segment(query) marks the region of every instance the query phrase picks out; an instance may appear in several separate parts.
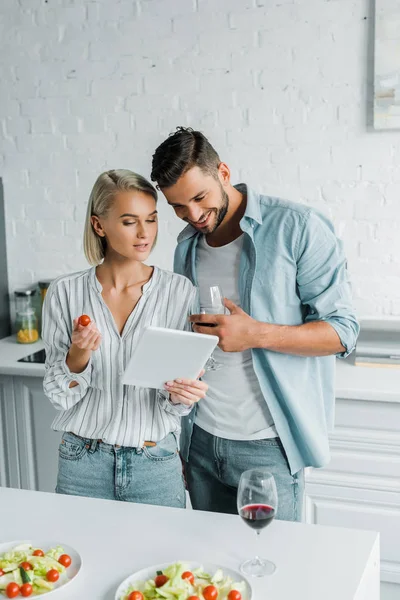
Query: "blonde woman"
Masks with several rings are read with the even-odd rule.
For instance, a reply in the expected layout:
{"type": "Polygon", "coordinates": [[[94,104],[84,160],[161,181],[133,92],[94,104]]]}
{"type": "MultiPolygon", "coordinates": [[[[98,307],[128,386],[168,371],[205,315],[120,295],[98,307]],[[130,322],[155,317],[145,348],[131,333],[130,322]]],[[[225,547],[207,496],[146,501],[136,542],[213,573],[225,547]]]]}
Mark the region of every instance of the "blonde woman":
{"type": "Polygon", "coordinates": [[[144,327],[151,325],[185,330],[193,296],[193,286],[185,277],[144,264],[150,253],[157,237],[157,194],[155,188],[143,177],[127,170],[112,170],[101,174],[96,181],[89,199],[84,236],[85,256],[93,268],[59,278],[52,283],[46,296],[43,312],[43,335],[46,351],[45,393],[59,412],[52,425],[54,430],[64,432],[59,450],[59,467],[56,492],[60,493],[179,507],[185,507],[185,494],[177,443],[181,416],[187,415],[195,402],[204,397],[208,386],[199,380],[178,380],[166,383],[165,390],[146,389],[123,385],[120,380],[126,364],[144,327]],[[79,315],[87,314],[92,321],[85,327],[78,323],[79,315]]]}

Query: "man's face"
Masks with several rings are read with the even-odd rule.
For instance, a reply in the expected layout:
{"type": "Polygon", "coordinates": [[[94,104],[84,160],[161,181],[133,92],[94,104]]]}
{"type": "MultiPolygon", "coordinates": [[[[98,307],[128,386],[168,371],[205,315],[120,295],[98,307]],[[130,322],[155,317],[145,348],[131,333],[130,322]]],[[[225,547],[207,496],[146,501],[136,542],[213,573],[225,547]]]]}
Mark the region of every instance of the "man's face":
{"type": "Polygon", "coordinates": [[[229,204],[229,198],[223,186],[224,181],[224,177],[218,172],[218,179],[209,174],[203,172],[200,168],[196,166],[187,171],[174,185],[167,188],[162,188],[162,191],[170,205],[174,208],[175,212],[178,217],[191,225],[200,232],[204,234],[210,234],[218,227],[223,220],[227,212],[229,204]]]}

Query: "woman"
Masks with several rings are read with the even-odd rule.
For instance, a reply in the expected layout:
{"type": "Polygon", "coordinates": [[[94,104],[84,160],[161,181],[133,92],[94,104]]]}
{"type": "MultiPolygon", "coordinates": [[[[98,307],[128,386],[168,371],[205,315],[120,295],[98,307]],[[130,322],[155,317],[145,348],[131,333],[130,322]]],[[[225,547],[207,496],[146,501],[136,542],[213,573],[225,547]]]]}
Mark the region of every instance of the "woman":
{"type": "Polygon", "coordinates": [[[151,325],[185,330],[195,289],[187,278],[144,264],[157,238],[157,193],[153,186],[141,176],[126,170],[113,170],[101,174],[94,185],[88,205],[84,235],[85,258],[94,266],[88,270],[59,278],[52,283],[46,296],[43,311],[43,335],[46,351],[45,393],[60,412],[52,424],[53,429],[64,432],[59,450],[59,468],[56,492],[61,493],[180,507],[185,507],[185,493],[177,442],[180,425],[180,417],[189,413],[193,404],[205,395],[207,387],[202,381],[178,380],[167,382],[165,390],[145,389],[122,385],[121,376],[144,327],[151,325]],[[91,323],[85,327],[77,323],[81,314],[90,315],[91,323]]]}

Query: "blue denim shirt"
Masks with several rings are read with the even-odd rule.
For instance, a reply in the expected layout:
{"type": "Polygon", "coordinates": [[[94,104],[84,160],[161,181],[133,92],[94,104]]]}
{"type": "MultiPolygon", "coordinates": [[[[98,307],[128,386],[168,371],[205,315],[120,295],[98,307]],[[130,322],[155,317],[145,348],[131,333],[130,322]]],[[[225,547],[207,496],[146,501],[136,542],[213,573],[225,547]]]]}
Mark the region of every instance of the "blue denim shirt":
{"type": "MultiPolygon", "coordinates": [[[[345,357],[353,351],[359,331],[359,327],[352,305],[351,290],[342,243],[335,235],[332,224],[325,216],[306,206],[259,194],[240,184],[235,188],[247,195],[247,207],[240,224],[244,237],[239,273],[239,290],[242,308],[258,321],[282,325],[297,325],[316,320],[326,321],[335,329],[346,351],[339,356],[345,357]]],[[[252,352],[254,370],[288,458],[292,474],[307,466],[320,467],[326,465],[330,458],[328,435],[334,424],[335,386],[335,356],[305,357],[291,355],[255,348],[252,352]]],[[[196,285],[196,249],[200,234],[190,224],[179,234],[173,270],[186,276],[196,285]]],[[[187,461],[195,414],[193,410],[182,422],[181,451],[187,461]]]]}

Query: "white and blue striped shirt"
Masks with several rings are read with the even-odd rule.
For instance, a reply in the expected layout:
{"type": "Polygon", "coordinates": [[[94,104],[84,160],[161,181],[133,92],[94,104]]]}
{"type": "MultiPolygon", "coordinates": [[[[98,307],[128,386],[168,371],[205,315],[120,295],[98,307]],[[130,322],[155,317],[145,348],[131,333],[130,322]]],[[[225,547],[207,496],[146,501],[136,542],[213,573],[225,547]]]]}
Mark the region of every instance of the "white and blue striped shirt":
{"type": "Polygon", "coordinates": [[[194,288],[187,278],[155,267],[152,277],[143,287],[143,293],[128,319],[120,335],[111,313],[102,296],[102,287],[96,276],[94,268],[58,278],[50,286],[45,299],[43,310],[43,330],[42,335],[46,351],[46,368],[44,382],[44,392],[59,412],[52,425],[53,430],[72,432],[83,437],[102,440],[108,443],[131,447],[142,447],[145,440],[158,442],[171,432],[178,432],[180,428],[180,417],[189,413],[191,408],[170,403],[168,391],[140,388],[122,385],[121,376],[144,327],[152,325],[174,329],[189,329],[188,318],[194,294],[194,288]],[[99,349],[93,352],[89,363],[83,372],[77,374],[71,373],[65,361],[71,344],[73,319],[87,313],[95,322],[103,337],[99,349]],[[80,385],[70,388],[71,381],[76,381],[80,385]]]}

